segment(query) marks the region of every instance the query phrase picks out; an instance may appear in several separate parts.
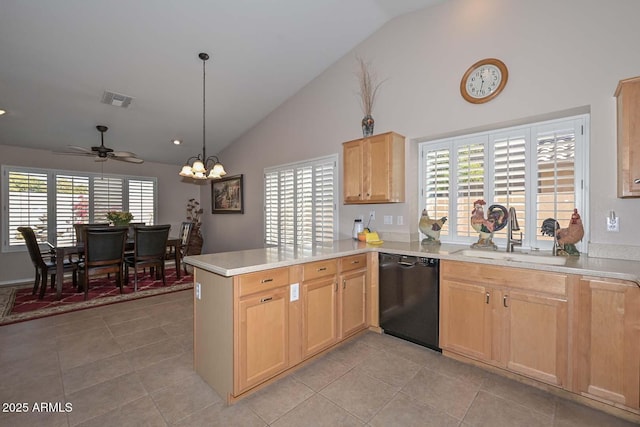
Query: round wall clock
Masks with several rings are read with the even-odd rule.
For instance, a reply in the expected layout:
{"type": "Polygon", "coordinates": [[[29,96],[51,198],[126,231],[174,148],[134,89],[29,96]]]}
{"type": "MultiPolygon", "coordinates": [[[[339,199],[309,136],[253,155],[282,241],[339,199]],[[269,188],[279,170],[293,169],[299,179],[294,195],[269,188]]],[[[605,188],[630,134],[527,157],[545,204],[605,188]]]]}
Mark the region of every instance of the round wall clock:
{"type": "Polygon", "coordinates": [[[500,60],[493,58],[488,58],[479,61],[472,65],[465,73],[462,78],[460,85],[461,96],[470,103],[478,104],[487,102],[496,97],[504,88],[508,79],[508,71],[506,65],[500,60]]]}

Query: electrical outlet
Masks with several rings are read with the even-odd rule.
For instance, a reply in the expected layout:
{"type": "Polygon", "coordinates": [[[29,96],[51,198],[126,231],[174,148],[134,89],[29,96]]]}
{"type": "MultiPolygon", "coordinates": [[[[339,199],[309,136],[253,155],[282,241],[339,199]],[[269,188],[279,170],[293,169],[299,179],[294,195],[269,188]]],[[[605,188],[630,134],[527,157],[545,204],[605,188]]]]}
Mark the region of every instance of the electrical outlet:
{"type": "Polygon", "coordinates": [[[376,217],[375,219],[375,211],[370,211],[369,214],[369,219],[373,221],[375,221],[376,217]]]}
{"type": "Polygon", "coordinates": [[[607,216],[607,231],[610,232],[619,232],[619,217],[613,217],[609,216],[608,218],[607,216]]]}
{"type": "Polygon", "coordinates": [[[195,285],[195,289],[196,299],[201,300],[201,284],[198,282],[196,282],[195,285]]]}

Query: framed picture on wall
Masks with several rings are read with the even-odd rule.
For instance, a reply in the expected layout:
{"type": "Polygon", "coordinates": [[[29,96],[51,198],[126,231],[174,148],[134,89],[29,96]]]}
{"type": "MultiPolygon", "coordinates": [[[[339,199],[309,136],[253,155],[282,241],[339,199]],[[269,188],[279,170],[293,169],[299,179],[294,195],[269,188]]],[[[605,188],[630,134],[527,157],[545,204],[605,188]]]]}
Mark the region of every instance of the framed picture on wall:
{"type": "Polygon", "coordinates": [[[211,185],[212,191],[212,214],[232,214],[236,213],[240,214],[244,214],[243,197],[243,175],[241,174],[236,176],[227,177],[212,181],[211,185]]]}

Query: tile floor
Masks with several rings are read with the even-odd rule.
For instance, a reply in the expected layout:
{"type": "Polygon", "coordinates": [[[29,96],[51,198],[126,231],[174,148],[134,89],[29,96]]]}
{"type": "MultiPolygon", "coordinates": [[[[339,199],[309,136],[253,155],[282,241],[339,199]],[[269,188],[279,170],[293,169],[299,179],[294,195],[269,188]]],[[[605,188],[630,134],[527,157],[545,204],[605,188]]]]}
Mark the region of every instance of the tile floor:
{"type": "Polygon", "coordinates": [[[190,290],[0,327],[0,401],[3,405],[0,415],[0,426],[349,426],[510,426],[631,426],[637,424],[604,414],[444,357],[437,353],[390,336],[367,333],[318,359],[311,364],[232,406],[225,406],[219,396],[193,372],[192,298],[190,290]],[[29,412],[15,413],[22,406],[25,402],[29,412]],[[71,405],[71,411],[64,412],[64,404],[71,405]]]}

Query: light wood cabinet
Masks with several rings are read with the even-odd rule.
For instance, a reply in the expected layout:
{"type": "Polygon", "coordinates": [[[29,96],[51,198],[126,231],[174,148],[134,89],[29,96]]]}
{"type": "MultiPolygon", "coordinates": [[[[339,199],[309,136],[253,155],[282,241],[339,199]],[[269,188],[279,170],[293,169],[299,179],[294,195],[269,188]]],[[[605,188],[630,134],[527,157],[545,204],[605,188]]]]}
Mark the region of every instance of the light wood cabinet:
{"type": "Polygon", "coordinates": [[[340,268],[341,274],[339,278],[339,302],[340,308],[339,339],[343,339],[365,328],[366,326],[366,283],[367,271],[366,254],[341,258],[340,268]]]}
{"type": "Polygon", "coordinates": [[[303,316],[303,327],[302,346],[303,358],[307,358],[335,344],[338,338],[337,321],[337,279],[335,274],[326,277],[303,282],[302,286],[303,316]]]}
{"type": "Polygon", "coordinates": [[[405,196],[404,137],[394,132],[390,132],[343,143],[343,186],[344,204],[350,204],[391,203],[404,202],[405,196]]]}
{"type": "Polygon", "coordinates": [[[443,349],[521,374],[559,387],[566,384],[568,363],[568,329],[566,275],[451,261],[442,261],[441,266],[441,306],[440,345],[443,349]]]}
{"type": "Polygon", "coordinates": [[[640,197],[640,77],[620,80],[615,93],[617,100],[617,154],[618,176],[618,197],[622,198],[633,197],[640,197]]]}
{"type": "Polygon", "coordinates": [[[289,268],[280,268],[237,276],[234,316],[234,394],[237,395],[289,368],[289,268]]]}
{"type": "Polygon", "coordinates": [[[581,277],[576,306],[576,316],[573,323],[577,334],[577,347],[575,356],[576,376],[575,391],[583,395],[618,406],[628,407],[636,410],[640,408],[640,288],[634,283],[626,281],[588,277],[581,277]]]}
{"type": "Polygon", "coordinates": [[[242,298],[238,304],[238,325],[237,342],[238,350],[236,395],[274,376],[288,368],[288,334],[289,328],[288,309],[289,287],[281,287],[270,291],[262,292],[242,298]]]}

